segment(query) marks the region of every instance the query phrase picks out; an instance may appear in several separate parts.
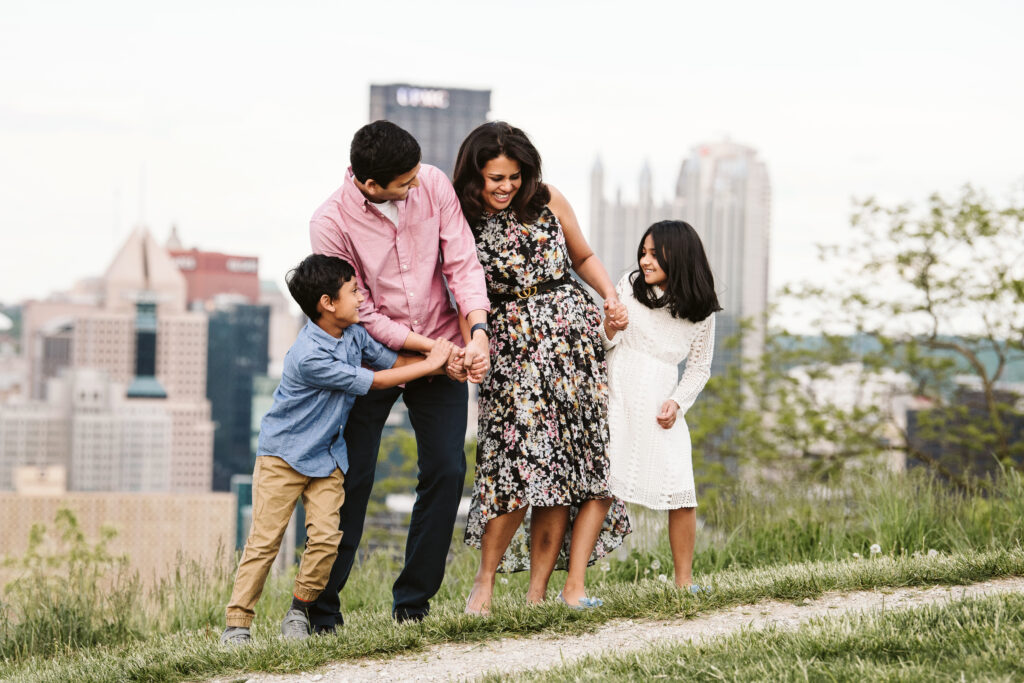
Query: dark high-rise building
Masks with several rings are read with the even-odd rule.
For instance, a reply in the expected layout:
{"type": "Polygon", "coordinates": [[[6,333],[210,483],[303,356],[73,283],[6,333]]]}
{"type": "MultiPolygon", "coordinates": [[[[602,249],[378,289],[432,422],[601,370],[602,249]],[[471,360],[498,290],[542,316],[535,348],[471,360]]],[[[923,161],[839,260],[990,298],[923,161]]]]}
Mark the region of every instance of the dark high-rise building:
{"type": "Polygon", "coordinates": [[[458,149],[462,141],[471,130],[486,121],[490,106],[490,91],[442,88],[431,86],[417,86],[406,84],[371,85],[370,98],[370,120],[388,120],[408,131],[415,137],[421,146],[423,162],[438,167],[451,177],[458,149]]]}
{"type": "Polygon", "coordinates": [[[266,375],[268,367],[268,337],[270,309],[267,305],[220,304],[209,312],[207,387],[207,394],[211,407],[211,418],[215,422],[213,464],[213,490],[228,492],[232,475],[252,473],[253,464],[250,446],[251,442],[252,402],[254,377],[266,375]]]}

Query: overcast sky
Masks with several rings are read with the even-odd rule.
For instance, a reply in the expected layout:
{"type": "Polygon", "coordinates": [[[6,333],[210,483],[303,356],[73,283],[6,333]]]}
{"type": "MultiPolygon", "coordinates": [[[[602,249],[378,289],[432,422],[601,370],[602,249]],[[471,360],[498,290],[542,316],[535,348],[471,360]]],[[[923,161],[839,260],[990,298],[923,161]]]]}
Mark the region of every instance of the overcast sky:
{"type": "Polygon", "coordinates": [[[61,2],[2,0],[0,24],[0,302],[10,303],[69,287],[77,278],[101,274],[132,227],[143,221],[162,242],[175,223],[186,246],[259,256],[262,277],[277,280],[308,252],[308,216],[341,183],[352,133],[367,121],[369,83],[399,83],[492,89],[492,115],[528,131],[544,157],[546,179],[566,193],[587,229],[590,169],[599,154],[605,166],[608,192],[632,197],[643,162],[652,164],[656,196],[668,197],[681,162],[693,145],[726,137],[756,147],[767,164],[773,185],[772,283],[775,287],[798,275],[824,276],[813,264],[815,242],[843,238],[851,197],[877,196],[887,201],[923,200],[933,190],[952,191],[968,181],[999,196],[1024,179],[1024,4],[1015,0],[962,2],[650,2],[344,2],[61,2]]]}

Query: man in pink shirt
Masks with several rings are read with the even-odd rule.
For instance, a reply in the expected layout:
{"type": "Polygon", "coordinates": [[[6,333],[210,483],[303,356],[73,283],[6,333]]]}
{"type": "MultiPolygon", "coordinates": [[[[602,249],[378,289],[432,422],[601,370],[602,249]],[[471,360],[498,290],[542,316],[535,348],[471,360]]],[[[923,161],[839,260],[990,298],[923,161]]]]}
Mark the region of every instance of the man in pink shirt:
{"type": "Polygon", "coordinates": [[[353,265],[365,300],[359,310],[360,321],[370,335],[391,349],[427,353],[439,336],[464,346],[463,371],[458,377],[427,377],[393,389],[373,390],[356,400],[343,434],[350,457],[340,524],[343,535],[329,581],[309,616],[315,632],[333,631],[342,622],[339,595],[348,578],[362,533],[383,427],[396,400],[402,395],[416,436],[419,468],[416,500],[411,517],[403,569],[393,587],[393,615],[398,621],[421,620],[429,611],[429,600],[440,588],[466,472],[464,452],[468,397],[465,378],[479,382],[489,368],[487,314],[489,306],[483,272],[476,256],[475,241],[449,180],[438,168],[420,164],[420,146],[408,132],[389,122],[377,121],[361,128],[352,139],[350,166],[343,185],[320,206],[311,219],[310,234],[313,252],[340,257],[353,265]],[[466,316],[460,325],[459,311],[466,316]]]}

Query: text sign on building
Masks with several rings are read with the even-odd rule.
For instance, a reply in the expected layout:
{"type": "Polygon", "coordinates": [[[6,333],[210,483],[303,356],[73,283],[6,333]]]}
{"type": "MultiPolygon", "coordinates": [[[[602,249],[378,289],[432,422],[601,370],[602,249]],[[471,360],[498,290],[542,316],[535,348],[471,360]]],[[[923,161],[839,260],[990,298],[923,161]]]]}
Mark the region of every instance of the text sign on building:
{"type": "Polygon", "coordinates": [[[408,87],[399,87],[396,91],[396,100],[399,105],[405,107],[414,107],[438,109],[447,109],[449,106],[449,91],[440,89],[428,89],[408,87]]]}

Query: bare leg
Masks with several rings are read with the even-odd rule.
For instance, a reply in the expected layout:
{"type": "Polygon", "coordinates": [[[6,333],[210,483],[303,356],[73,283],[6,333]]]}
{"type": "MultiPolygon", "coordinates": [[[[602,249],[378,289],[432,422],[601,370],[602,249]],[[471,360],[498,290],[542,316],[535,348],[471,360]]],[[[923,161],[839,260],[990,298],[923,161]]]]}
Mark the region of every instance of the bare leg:
{"type": "Polygon", "coordinates": [[[695,543],[696,523],[695,508],[680,508],[669,511],[669,539],[673,557],[675,577],[675,582],[678,587],[686,588],[693,584],[692,571],[692,563],[695,543]]]}
{"type": "Polygon", "coordinates": [[[534,605],[545,600],[547,585],[559,554],[568,524],[569,507],[565,506],[539,507],[534,506],[532,512],[531,533],[530,581],[526,600],[534,605]]]}
{"type": "Polygon", "coordinates": [[[570,550],[568,573],[562,593],[565,601],[572,605],[577,605],[579,599],[585,597],[585,573],[606,516],[612,503],[612,498],[605,498],[586,501],[582,506],[574,522],[570,550]]]}
{"type": "Polygon", "coordinates": [[[466,606],[466,613],[489,614],[497,568],[515,533],[521,524],[528,507],[524,507],[512,512],[501,515],[488,521],[481,542],[481,555],[480,564],[466,606]]]}

